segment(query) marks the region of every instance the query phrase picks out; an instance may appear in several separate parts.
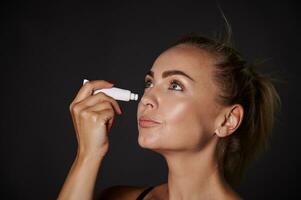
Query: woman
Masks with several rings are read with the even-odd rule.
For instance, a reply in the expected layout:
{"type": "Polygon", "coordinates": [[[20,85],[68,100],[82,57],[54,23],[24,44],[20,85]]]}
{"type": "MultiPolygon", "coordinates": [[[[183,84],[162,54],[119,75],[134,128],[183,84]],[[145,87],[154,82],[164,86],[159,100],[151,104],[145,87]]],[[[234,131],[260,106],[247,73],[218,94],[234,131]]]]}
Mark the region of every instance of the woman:
{"type": "MultiPolygon", "coordinates": [[[[159,153],[166,159],[168,167],[168,179],[167,183],[148,188],[124,186],[115,186],[102,191],[97,199],[170,199],[183,199],[187,200],[200,199],[240,199],[240,197],[231,187],[238,182],[247,164],[264,148],[273,126],[274,116],[280,102],[279,97],[269,77],[257,72],[253,66],[247,65],[238,52],[225,43],[197,35],[191,34],[182,38],[172,45],[157,58],[145,79],[146,84],[144,93],[138,105],[137,118],[139,134],[138,140],[140,147],[150,149],[159,153]]],[[[102,93],[91,96],[93,90],[102,88],[113,87],[111,83],[101,80],[96,80],[82,86],[74,100],[70,105],[70,109],[78,140],[78,153],[60,194],[58,199],[92,199],[95,180],[102,161],[108,150],[109,144],[107,135],[112,125],[116,113],[122,114],[118,102],[102,93]]]]}

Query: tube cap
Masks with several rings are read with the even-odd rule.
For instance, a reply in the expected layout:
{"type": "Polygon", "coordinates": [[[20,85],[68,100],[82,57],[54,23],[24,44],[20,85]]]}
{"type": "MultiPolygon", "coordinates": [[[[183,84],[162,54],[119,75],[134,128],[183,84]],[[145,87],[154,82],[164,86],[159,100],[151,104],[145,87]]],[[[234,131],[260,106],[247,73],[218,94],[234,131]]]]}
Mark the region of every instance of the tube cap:
{"type": "Polygon", "coordinates": [[[130,98],[130,100],[138,100],[138,94],[131,93],[130,98]]]}

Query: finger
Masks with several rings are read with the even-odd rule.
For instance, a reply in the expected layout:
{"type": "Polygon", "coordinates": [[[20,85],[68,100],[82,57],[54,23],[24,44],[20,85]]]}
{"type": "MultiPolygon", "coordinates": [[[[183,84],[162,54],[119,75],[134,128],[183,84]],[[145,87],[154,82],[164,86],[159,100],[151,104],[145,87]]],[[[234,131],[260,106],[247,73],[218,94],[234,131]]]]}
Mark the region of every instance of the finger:
{"type": "Polygon", "coordinates": [[[108,109],[112,109],[114,111],[119,114],[115,109],[112,104],[112,103],[108,101],[104,101],[104,102],[96,104],[85,109],[86,111],[97,112],[108,109]]]}
{"type": "Polygon", "coordinates": [[[109,132],[113,125],[114,121],[114,117],[110,119],[107,123],[108,124],[107,127],[107,132],[109,132]]]}
{"type": "Polygon", "coordinates": [[[110,119],[111,121],[114,117],[115,115],[115,111],[114,113],[113,109],[106,109],[101,111],[96,111],[95,113],[99,114],[97,118],[98,121],[103,124],[107,125],[110,119]]]}
{"type": "Polygon", "coordinates": [[[98,89],[109,88],[113,86],[114,84],[108,82],[104,80],[94,80],[92,81],[86,82],[80,89],[75,98],[73,101],[73,103],[77,103],[80,102],[89,96],[93,94],[93,91],[98,89]]]}
{"type": "Polygon", "coordinates": [[[115,112],[109,112],[113,110],[111,108],[111,110],[107,110],[104,112],[101,113],[103,114],[108,111],[107,116],[107,118],[103,120],[107,120],[106,121],[105,123],[107,132],[108,134],[111,129],[113,125],[114,121],[114,113],[113,115],[110,119],[108,115],[109,115],[115,112]]]}
{"type": "Polygon", "coordinates": [[[110,102],[114,109],[118,114],[122,114],[122,112],[119,105],[116,100],[102,92],[99,93],[88,97],[84,100],[85,101],[80,102],[78,106],[83,107],[89,107],[93,106],[97,104],[101,104],[106,101],[109,102],[110,102]]]}

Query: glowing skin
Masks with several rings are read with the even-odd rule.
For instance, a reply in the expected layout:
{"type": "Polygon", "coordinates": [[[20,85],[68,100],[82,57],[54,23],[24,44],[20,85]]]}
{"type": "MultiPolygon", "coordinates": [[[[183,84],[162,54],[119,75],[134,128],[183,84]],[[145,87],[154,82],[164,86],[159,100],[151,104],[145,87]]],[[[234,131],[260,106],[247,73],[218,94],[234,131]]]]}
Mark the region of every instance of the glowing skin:
{"type": "Polygon", "coordinates": [[[146,88],[138,106],[137,115],[138,128],[139,132],[138,140],[140,147],[151,149],[159,153],[165,157],[168,167],[168,183],[157,186],[150,192],[146,198],[158,199],[239,199],[238,195],[229,187],[218,170],[215,154],[216,147],[219,137],[216,130],[220,126],[224,119],[225,113],[224,109],[216,102],[216,98],[219,94],[219,90],[213,80],[214,60],[209,54],[204,51],[188,45],[179,45],[162,53],[155,61],[151,69],[153,77],[146,75],[146,88]],[[161,123],[151,127],[145,127],[145,123],[139,123],[139,118],[145,116],[161,123]],[[193,79],[192,80],[182,75],[174,75],[163,78],[162,75],[171,70],[178,70],[183,72],[193,79]]]}
{"type": "Polygon", "coordinates": [[[143,147],[161,151],[177,150],[182,151],[197,151],[201,149],[208,139],[212,137],[214,133],[214,118],[217,116],[218,106],[214,99],[217,94],[217,89],[211,79],[212,75],[212,66],[214,61],[204,52],[193,47],[181,45],[166,51],[159,56],[154,63],[151,69],[154,73],[154,77],[146,76],[146,87],[145,92],[138,106],[137,119],[143,115],[149,116],[162,124],[152,128],[142,128],[138,126],[139,132],[139,144],[143,147]],[[181,75],[174,75],[163,78],[161,77],[162,73],[169,70],[179,70],[184,72],[190,76],[193,80],[181,75]],[[171,83],[174,79],[181,84],[171,83]]]}

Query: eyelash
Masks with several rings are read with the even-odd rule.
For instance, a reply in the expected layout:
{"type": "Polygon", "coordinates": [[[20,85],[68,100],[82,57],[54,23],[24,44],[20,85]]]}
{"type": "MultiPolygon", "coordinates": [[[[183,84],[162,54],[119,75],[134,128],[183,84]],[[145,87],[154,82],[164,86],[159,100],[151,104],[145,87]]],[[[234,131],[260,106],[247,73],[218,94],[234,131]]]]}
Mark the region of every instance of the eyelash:
{"type": "MultiPolygon", "coordinates": [[[[181,89],[170,89],[172,90],[179,91],[183,91],[183,87],[184,88],[180,82],[176,80],[174,80],[174,79],[170,81],[170,84],[175,84],[181,87],[181,89]]],[[[145,81],[145,88],[149,88],[146,86],[147,84],[148,83],[152,81],[150,79],[146,79],[145,81]]]]}

